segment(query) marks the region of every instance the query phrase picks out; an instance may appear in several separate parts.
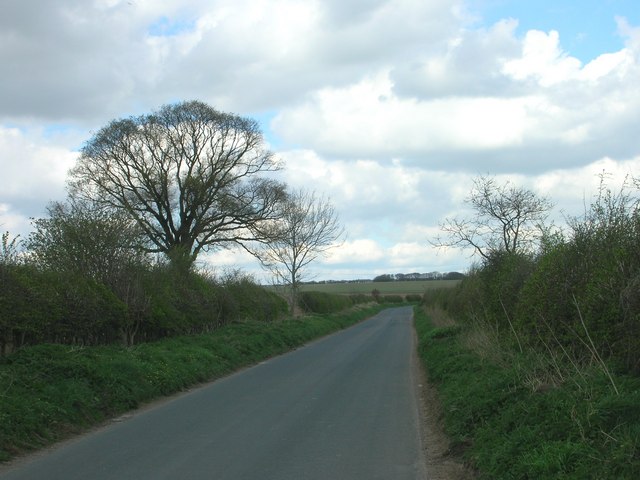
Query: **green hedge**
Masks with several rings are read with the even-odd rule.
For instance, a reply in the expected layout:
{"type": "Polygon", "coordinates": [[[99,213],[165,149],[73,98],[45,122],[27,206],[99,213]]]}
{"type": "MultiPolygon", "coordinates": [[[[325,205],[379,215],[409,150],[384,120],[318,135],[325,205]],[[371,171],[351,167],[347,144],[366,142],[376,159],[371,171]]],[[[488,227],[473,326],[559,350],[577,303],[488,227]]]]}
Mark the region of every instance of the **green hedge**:
{"type": "Polygon", "coordinates": [[[317,313],[322,314],[339,312],[353,306],[353,301],[349,296],[344,295],[313,291],[300,292],[298,303],[303,310],[308,313],[317,313]]]}
{"type": "Polygon", "coordinates": [[[596,478],[602,480],[634,480],[640,471],[640,378],[621,374],[615,377],[619,395],[613,391],[609,379],[602,370],[593,367],[574,372],[559,385],[531,382],[537,378],[544,379],[543,372],[535,370],[540,361],[530,353],[512,354],[507,362],[495,362],[467,348],[470,327],[433,328],[423,309],[416,307],[415,319],[419,342],[419,353],[432,383],[437,387],[443,405],[445,428],[452,440],[451,451],[462,452],[466,460],[478,473],[479,479],[573,479],[596,478]]]}
{"type": "Polygon", "coordinates": [[[517,254],[498,251],[486,258],[454,289],[443,292],[427,292],[426,303],[437,303],[457,319],[470,322],[480,322],[490,325],[519,349],[529,346],[545,351],[551,349],[563,355],[565,361],[587,363],[598,357],[629,373],[640,374],[640,217],[640,198],[623,189],[618,194],[602,187],[599,196],[582,218],[570,219],[567,234],[548,235],[540,246],[539,251],[529,254],[517,254]]]}
{"type": "Polygon", "coordinates": [[[405,300],[410,303],[421,303],[423,300],[423,296],[419,294],[409,294],[405,296],[405,300]]]}
{"type": "Polygon", "coordinates": [[[207,332],[233,321],[248,320],[271,322],[287,314],[286,301],[276,294],[244,278],[228,281],[223,284],[195,273],[180,276],[167,267],[156,267],[149,270],[140,270],[111,287],[73,272],[58,272],[43,270],[27,264],[0,264],[0,354],[19,347],[44,343],[58,343],[74,345],[102,345],[121,342],[130,345],[176,335],[207,332]]]}
{"type": "Polygon", "coordinates": [[[403,303],[405,300],[403,296],[401,295],[383,295],[379,297],[379,301],[382,303],[403,303]]]}

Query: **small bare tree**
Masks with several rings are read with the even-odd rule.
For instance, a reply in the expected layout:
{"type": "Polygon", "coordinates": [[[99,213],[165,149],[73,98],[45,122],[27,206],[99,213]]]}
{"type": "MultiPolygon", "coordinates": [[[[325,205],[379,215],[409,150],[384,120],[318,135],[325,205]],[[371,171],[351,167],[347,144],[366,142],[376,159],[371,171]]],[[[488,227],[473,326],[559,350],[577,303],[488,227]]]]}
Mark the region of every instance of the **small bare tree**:
{"type": "Polygon", "coordinates": [[[526,188],[514,186],[509,182],[499,185],[493,177],[481,176],[474,180],[472,189],[465,202],[475,211],[470,218],[448,218],[439,226],[444,234],[429,243],[438,247],[472,247],[474,252],[487,261],[494,252],[503,251],[510,253],[523,253],[530,252],[543,235],[544,231],[543,223],[553,205],[549,199],[539,196],[526,188]]]}
{"type": "Polygon", "coordinates": [[[285,286],[289,292],[288,299],[291,312],[295,314],[299,286],[304,277],[306,267],[331,248],[337,246],[344,234],[344,229],[340,224],[334,208],[326,197],[317,197],[315,193],[302,190],[297,190],[288,194],[286,200],[281,203],[278,219],[271,224],[270,235],[272,239],[256,255],[265,269],[270,272],[277,283],[285,286]]]}

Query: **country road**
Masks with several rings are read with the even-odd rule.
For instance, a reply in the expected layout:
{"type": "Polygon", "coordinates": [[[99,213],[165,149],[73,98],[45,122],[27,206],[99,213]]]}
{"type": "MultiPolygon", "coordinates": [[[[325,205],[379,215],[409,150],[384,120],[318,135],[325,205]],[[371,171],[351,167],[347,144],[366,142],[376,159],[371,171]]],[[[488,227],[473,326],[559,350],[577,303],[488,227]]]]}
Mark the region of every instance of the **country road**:
{"type": "Polygon", "coordinates": [[[413,358],[412,307],[387,309],[369,320],[296,350],[131,415],[96,431],[0,470],[0,479],[61,480],[147,479],[284,480],[330,479],[335,480],[412,480],[425,478],[413,358]]]}

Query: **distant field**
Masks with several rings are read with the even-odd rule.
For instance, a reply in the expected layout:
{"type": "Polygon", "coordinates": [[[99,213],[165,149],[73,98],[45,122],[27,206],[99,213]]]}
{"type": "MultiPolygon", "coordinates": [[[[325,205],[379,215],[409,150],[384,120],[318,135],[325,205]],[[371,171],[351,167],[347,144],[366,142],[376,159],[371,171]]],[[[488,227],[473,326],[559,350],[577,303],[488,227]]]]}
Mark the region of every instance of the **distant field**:
{"type": "Polygon", "coordinates": [[[459,280],[422,280],[420,281],[405,281],[383,282],[353,283],[336,283],[314,284],[306,284],[301,286],[301,291],[315,291],[342,294],[355,294],[359,293],[370,294],[375,288],[382,294],[422,294],[428,289],[453,287],[461,281],[459,280]]]}

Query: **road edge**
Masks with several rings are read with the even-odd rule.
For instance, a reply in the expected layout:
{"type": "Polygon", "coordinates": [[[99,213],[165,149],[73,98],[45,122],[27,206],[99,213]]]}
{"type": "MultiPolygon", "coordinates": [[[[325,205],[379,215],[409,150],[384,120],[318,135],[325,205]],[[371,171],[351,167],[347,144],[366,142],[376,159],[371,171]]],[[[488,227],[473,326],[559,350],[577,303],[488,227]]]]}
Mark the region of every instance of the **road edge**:
{"type": "Polygon", "coordinates": [[[415,326],[415,317],[412,313],[412,334],[413,338],[412,359],[412,375],[414,383],[414,392],[418,409],[420,443],[424,465],[424,478],[430,480],[472,480],[477,477],[465,466],[464,461],[459,455],[455,455],[449,447],[450,441],[444,430],[444,423],[442,417],[442,408],[437,388],[429,382],[427,370],[421,360],[418,352],[419,341],[415,326]]]}

